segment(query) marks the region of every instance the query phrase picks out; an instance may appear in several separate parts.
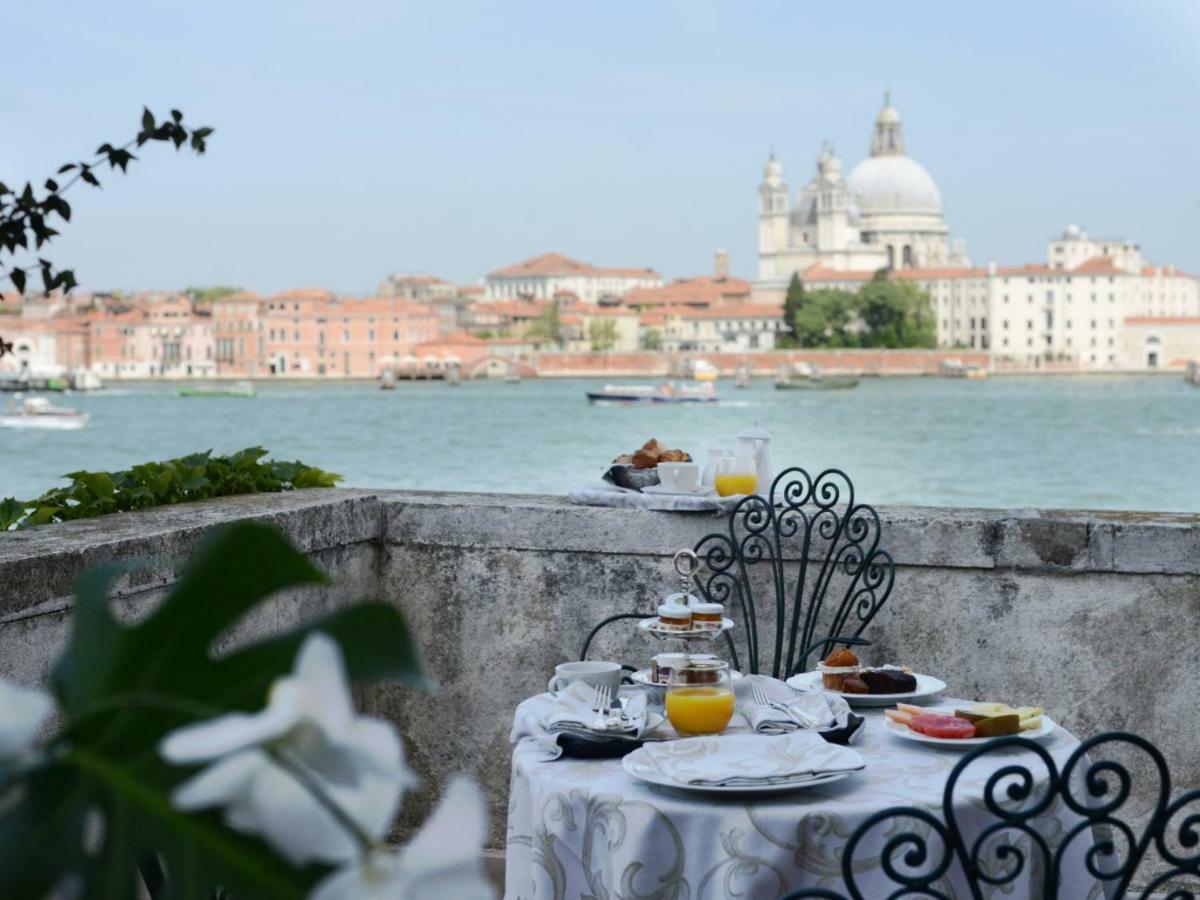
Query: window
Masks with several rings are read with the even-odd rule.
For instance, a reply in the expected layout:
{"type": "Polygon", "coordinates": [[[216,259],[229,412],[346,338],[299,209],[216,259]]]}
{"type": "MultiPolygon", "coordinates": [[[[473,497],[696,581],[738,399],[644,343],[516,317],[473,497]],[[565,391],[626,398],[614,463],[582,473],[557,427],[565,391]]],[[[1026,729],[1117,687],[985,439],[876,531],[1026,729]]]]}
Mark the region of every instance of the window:
{"type": "Polygon", "coordinates": [[[399,341],[400,337],[399,336],[399,332],[400,331],[396,330],[393,333],[393,340],[395,341],[399,341]]]}
{"type": "Polygon", "coordinates": [[[350,331],[347,329],[343,329],[343,342],[350,342],[350,331]]]}
{"type": "Polygon", "coordinates": [[[1006,330],[1009,328],[1009,323],[1007,319],[1003,320],[1002,325],[1003,329],[1006,330]]]}
{"type": "Polygon", "coordinates": [[[274,341],[275,339],[275,330],[271,329],[269,333],[269,336],[270,340],[274,341]]]}
{"type": "Polygon", "coordinates": [[[375,332],[373,328],[368,330],[368,341],[375,341],[375,332]]]}
{"type": "Polygon", "coordinates": [[[980,329],[987,329],[987,321],[986,317],[980,317],[980,329]]]}

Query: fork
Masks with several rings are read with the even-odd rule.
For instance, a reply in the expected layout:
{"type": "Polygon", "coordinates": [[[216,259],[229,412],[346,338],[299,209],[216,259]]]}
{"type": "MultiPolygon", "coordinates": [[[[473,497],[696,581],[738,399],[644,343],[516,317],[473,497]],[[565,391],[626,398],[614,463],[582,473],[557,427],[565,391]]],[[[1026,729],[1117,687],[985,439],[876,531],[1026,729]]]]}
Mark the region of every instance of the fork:
{"type": "Polygon", "coordinates": [[[590,726],[592,730],[602,731],[607,730],[608,726],[607,714],[611,704],[611,688],[607,685],[599,685],[594,688],[593,708],[597,711],[597,716],[590,726]]]}
{"type": "Polygon", "coordinates": [[[793,710],[785,704],[771,699],[767,694],[765,688],[761,682],[753,678],[751,680],[752,696],[756,704],[783,713],[800,728],[809,728],[816,724],[811,718],[806,715],[802,718],[798,711],[793,710]]]}

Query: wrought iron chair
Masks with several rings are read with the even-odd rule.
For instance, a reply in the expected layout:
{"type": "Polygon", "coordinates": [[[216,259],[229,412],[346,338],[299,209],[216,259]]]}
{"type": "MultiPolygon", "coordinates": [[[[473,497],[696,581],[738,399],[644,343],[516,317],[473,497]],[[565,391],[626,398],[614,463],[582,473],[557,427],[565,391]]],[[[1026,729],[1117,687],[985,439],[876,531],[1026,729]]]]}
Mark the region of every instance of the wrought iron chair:
{"type": "MultiPolygon", "coordinates": [[[[728,516],[726,532],[706,535],[695,545],[695,553],[704,566],[687,573],[706,600],[725,604],[728,613],[741,627],[725,634],[733,667],[747,673],[768,672],[778,678],[811,667],[813,654],[836,645],[868,644],[861,634],[887,600],[895,580],[895,563],[888,552],[880,548],[881,528],[879,516],[871,506],[856,502],[850,477],[838,469],[826,469],[813,478],[804,468],[792,467],[777,474],[766,497],[754,495],[742,499],[728,516]],[[768,646],[771,655],[765,662],[761,651],[758,596],[764,588],[770,595],[768,609],[774,617],[774,635],[768,646]]],[[[603,619],[586,637],[579,657],[583,660],[597,634],[612,621],[645,617],[647,613],[622,613],[603,619]]]]}
{"type": "Polygon", "coordinates": [[[1107,896],[1197,900],[1197,883],[1182,883],[1180,879],[1200,879],[1200,790],[1191,790],[1171,800],[1171,779],[1164,757],[1149,740],[1129,733],[1109,732],[1084,740],[1059,771],[1049,753],[1038,742],[1016,736],[993,741],[964,756],[952,770],[944,792],[940,817],[927,808],[907,806],[883,810],[864,821],[851,835],[841,856],[841,887],[803,889],[787,894],[784,899],[871,900],[876,896],[946,898],[954,894],[947,881],[951,875],[966,883],[973,898],[1007,893],[1006,887],[1022,876],[1033,879],[1035,897],[1056,898],[1064,879],[1077,869],[1063,866],[1071,851],[1082,852],[1085,870],[1105,887],[1107,896]],[[1013,760],[993,772],[984,786],[983,806],[990,818],[974,835],[963,834],[954,805],[955,787],[975,760],[996,753],[1013,760]],[[1149,814],[1139,817],[1129,808],[1135,780],[1126,766],[1107,755],[1114,749],[1118,755],[1137,754],[1151,774],[1149,814]],[[1049,838],[1030,824],[1054,808],[1057,800],[1081,819],[1072,828],[1049,838]],[[883,872],[891,883],[883,892],[874,885],[868,898],[859,883],[864,867],[883,872]],[[1092,833],[1093,845],[1084,852],[1078,841],[1092,833]],[[1012,754],[1021,749],[1037,758],[1012,754]]]}

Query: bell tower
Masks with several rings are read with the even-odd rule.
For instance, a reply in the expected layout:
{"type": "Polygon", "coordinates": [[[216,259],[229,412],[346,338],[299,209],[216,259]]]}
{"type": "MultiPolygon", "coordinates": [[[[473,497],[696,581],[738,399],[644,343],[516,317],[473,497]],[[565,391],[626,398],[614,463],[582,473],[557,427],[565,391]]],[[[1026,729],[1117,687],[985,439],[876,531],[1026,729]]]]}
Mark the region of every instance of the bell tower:
{"type": "Polygon", "coordinates": [[[764,168],[763,180],[758,189],[759,197],[759,221],[758,250],[760,259],[761,270],[769,257],[787,250],[789,244],[788,223],[788,190],[782,174],[782,168],[772,149],[764,168]]]}

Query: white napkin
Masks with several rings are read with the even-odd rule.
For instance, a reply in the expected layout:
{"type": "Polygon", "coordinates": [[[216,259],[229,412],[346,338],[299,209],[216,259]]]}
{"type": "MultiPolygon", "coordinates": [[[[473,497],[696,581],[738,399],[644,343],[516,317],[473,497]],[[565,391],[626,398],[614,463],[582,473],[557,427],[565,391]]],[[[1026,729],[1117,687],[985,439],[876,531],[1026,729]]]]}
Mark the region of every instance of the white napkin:
{"type": "Polygon", "coordinates": [[[783,735],[733,735],[685,739],[671,742],[645,744],[639,752],[648,756],[665,776],[675,782],[688,785],[751,787],[787,783],[827,774],[860,770],[866,765],[857,752],[849,748],[828,743],[814,731],[806,730],[783,735]]]}
{"type": "Polygon", "coordinates": [[[510,740],[514,744],[525,738],[531,738],[554,760],[563,754],[557,737],[562,733],[593,740],[640,740],[651,724],[657,724],[660,718],[654,716],[653,723],[647,713],[645,692],[639,689],[624,689],[620,696],[628,699],[625,711],[632,726],[629,730],[592,731],[590,727],[598,715],[593,708],[594,690],[583,682],[576,682],[557,694],[543,693],[523,701],[516,709],[510,740]]]}
{"type": "Polygon", "coordinates": [[[738,709],[757,733],[771,735],[790,733],[803,728],[824,731],[846,726],[850,710],[848,703],[842,698],[817,692],[805,693],[797,692],[781,681],[764,675],[750,675],[734,686],[738,709]],[[791,714],[775,707],[761,706],[753,700],[752,679],[762,685],[768,698],[783,705],[791,714]]]}

